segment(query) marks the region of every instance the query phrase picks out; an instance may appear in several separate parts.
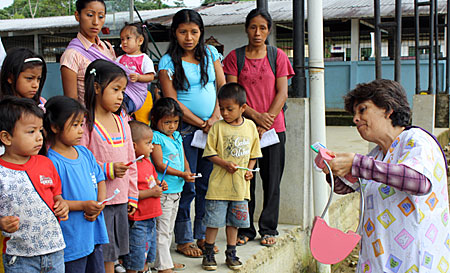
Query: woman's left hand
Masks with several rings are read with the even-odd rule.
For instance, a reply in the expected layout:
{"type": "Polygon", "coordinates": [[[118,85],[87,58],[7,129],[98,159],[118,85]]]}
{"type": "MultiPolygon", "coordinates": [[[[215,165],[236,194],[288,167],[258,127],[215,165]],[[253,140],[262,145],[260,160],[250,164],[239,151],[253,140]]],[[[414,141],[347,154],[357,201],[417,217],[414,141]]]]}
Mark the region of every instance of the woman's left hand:
{"type": "Polygon", "coordinates": [[[350,173],[351,175],[351,171],[354,157],[355,157],[355,153],[334,153],[335,156],[329,163],[334,175],[342,177],[350,173]]]}
{"type": "Polygon", "coordinates": [[[205,122],[203,128],[202,127],[203,132],[207,134],[212,126],[218,119],[218,118],[213,115],[214,116],[212,116],[206,121],[205,122]]]}

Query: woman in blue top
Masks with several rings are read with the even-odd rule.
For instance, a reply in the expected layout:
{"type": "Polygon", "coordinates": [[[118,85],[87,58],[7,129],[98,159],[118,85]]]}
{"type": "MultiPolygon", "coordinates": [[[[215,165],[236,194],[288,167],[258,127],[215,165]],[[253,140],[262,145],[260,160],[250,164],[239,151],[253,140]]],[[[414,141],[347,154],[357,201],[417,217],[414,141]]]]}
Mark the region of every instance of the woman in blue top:
{"type": "Polygon", "coordinates": [[[220,114],[216,97],[216,90],[225,83],[225,78],[217,50],[212,46],[204,46],[204,25],[201,17],[196,11],[188,9],[179,10],[174,16],[171,27],[169,48],[167,52],[161,59],[159,65],[159,77],[164,97],[170,97],[177,100],[183,112],[183,123],[181,131],[185,153],[192,173],[201,173],[203,177],[192,183],[185,183],[181,197],[175,227],[175,240],[177,244],[177,251],[189,257],[201,257],[202,251],[193,244],[194,239],[197,239],[197,245],[202,249],[204,245],[205,226],[201,223],[205,212],[204,202],[210,173],[212,169],[212,163],[202,158],[203,150],[190,146],[195,130],[200,130],[207,133],[215,121],[219,119],[220,114]],[[195,197],[196,199],[194,231],[192,233],[192,226],[190,218],[190,204],[195,197]]]}

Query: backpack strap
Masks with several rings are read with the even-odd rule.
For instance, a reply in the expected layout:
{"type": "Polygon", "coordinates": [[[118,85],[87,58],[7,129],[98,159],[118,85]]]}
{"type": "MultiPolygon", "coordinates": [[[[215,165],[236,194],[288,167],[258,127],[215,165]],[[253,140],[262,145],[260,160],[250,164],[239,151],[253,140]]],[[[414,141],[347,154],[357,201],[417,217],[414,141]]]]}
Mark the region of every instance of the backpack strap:
{"type": "Polygon", "coordinates": [[[241,46],[243,47],[236,48],[235,51],[237,63],[238,74],[237,75],[239,78],[240,73],[242,70],[244,66],[245,60],[245,50],[246,46],[241,46]]]}
{"type": "Polygon", "coordinates": [[[277,53],[277,48],[273,46],[269,45],[267,45],[267,56],[273,73],[276,79],[276,71],[277,53]]]}

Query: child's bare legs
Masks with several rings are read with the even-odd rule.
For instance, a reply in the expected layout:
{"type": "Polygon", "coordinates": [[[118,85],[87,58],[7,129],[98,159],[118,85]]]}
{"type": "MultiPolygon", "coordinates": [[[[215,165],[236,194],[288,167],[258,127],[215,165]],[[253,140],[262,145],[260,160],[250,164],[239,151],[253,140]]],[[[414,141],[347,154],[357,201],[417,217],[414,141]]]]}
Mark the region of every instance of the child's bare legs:
{"type": "Polygon", "coordinates": [[[233,226],[228,226],[226,227],[227,245],[233,246],[236,246],[237,240],[238,228],[233,226]]]}
{"type": "Polygon", "coordinates": [[[205,237],[206,243],[210,244],[214,244],[218,233],[218,228],[214,228],[208,227],[206,228],[205,237]]]}
{"type": "Polygon", "coordinates": [[[104,262],[105,268],[105,273],[115,273],[114,264],[114,262],[104,262]]]}

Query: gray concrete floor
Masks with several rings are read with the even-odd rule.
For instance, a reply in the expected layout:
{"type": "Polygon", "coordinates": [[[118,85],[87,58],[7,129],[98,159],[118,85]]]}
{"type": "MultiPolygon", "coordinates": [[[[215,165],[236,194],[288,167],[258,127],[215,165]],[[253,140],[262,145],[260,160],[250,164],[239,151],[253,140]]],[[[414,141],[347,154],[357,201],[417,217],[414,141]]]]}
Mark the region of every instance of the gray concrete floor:
{"type": "MultiPolygon", "coordinates": [[[[368,153],[369,149],[369,144],[361,138],[355,127],[351,126],[327,126],[326,130],[327,138],[327,147],[331,150],[338,152],[352,152],[364,154],[368,153]]],[[[172,257],[174,262],[186,264],[186,268],[183,272],[189,273],[200,272],[204,272],[201,266],[202,258],[187,258],[180,254],[175,252],[175,244],[172,244],[172,257]]],[[[232,272],[227,267],[225,263],[225,257],[224,253],[226,246],[225,230],[222,227],[219,231],[216,243],[220,250],[220,251],[216,256],[216,260],[218,264],[218,268],[216,272],[232,272]]],[[[259,245],[259,236],[256,240],[249,242],[244,246],[237,247],[237,254],[243,263],[254,255],[265,246],[259,245]]],[[[294,227],[291,225],[279,225],[279,230],[281,236],[294,227]]],[[[435,134],[437,135],[447,129],[443,128],[435,128],[435,134]]]]}

